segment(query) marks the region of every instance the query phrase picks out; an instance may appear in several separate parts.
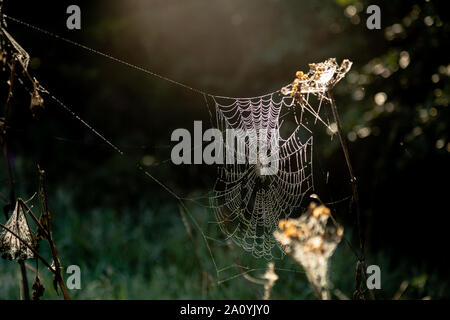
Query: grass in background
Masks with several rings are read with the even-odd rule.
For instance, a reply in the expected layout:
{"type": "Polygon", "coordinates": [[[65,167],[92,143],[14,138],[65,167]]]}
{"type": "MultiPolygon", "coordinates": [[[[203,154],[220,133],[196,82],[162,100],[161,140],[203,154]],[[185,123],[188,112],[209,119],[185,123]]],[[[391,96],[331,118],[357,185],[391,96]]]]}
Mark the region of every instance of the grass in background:
{"type": "MultiPolygon", "coordinates": [[[[178,208],[174,205],[150,206],[140,205],[139,209],[126,212],[118,212],[110,208],[95,208],[83,211],[77,210],[68,192],[61,190],[55,194],[52,202],[54,217],[54,237],[64,266],[75,264],[81,266],[82,278],[82,290],[69,290],[73,299],[256,299],[261,298],[255,289],[262,292],[263,287],[250,283],[240,276],[218,285],[216,271],[201,235],[191,224],[193,241],[189,236],[183,223],[178,208]]],[[[380,265],[382,273],[382,290],[376,292],[378,298],[391,299],[400,293],[399,288],[405,289],[400,298],[420,299],[426,297],[433,299],[449,297],[448,284],[437,275],[425,273],[424,268],[414,267],[407,261],[394,266],[388,251],[370,255],[368,264],[375,263],[380,265]]],[[[274,262],[279,278],[272,291],[272,299],[316,299],[301,269],[288,257],[274,262]]],[[[354,288],[354,272],[355,260],[345,243],[341,243],[332,259],[330,273],[333,285],[351,299],[354,288]]],[[[249,274],[254,277],[262,276],[268,263],[264,260],[257,260],[236,247],[232,248],[220,242],[212,241],[211,245],[218,268],[233,265],[233,251],[239,264],[261,269],[249,274]]],[[[0,260],[0,299],[19,299],[20,272],[17,263],[0,260]]],[[[204,209],[192,208],[192,212],[208,236],[218,240],[221,236],[214,224],[208,224],[212,219],[204,209]]],[[[51,274],[40,264],[40,273],[46,289],[44,299],[59,299],[52,286],[51,274]]],[[[220,273],[220,279],[226,279],[240,273],[240,269],[232,268],[220,273]]],[[[34,277],[33,273],[29,272],[30,287],[34,277]]],[[[28,260],[29,265],[35,265],[34,260],[28,260]]],[[[49,253],[42,250],[45,257],[49,253]]],[[[347,229],[346,236],[351,236],[347,229]]]]}

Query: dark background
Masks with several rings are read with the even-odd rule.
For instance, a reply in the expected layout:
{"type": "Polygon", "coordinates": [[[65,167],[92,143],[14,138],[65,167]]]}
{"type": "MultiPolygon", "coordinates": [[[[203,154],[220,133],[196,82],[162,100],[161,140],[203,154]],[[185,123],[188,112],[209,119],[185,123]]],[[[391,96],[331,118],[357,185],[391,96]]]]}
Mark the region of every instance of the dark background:
{"type": "MultiPolygon", "coordinates": [[[[367,30],[365,8],[374,2],[343,0],[330,1],[296,0],[208,1],[200,0],[178,1],[17,1],[5,1],[4,10],[6,14],[206,92],[228,96],[253,96],[276,90],[292,80],[297,70],[306,70],[308,63],[336,57],[339,62],[346,57],[354,62],[352,70],[336,88],[335,95],[344,130],[348,134],[351,157],[358,180],[370,264],[378,264],[381,255],[389,261],[390,271],[401,265],[418,277],[435,275],[438,283],[447,286],[435,296],[448,296],[448,214],[450,142],[449,127],[450,62],[448,53],[449,33],[448,14],[442,1],[379,1],[382,17],[382,30],[367,30]],[[67,5],[80,4],[82,15],[82,31],[70,31],[66,29],[67,5]],[[384,93],[388,99],[376,104],[376,93],[384,93]]],[[[215,178],[206,167],[170,166],[170,134],[174,128],[192,128],[194,120],[210,121],[202,95],[70,45],[7,19],[8,31],[31,56],[30,72],[49,90],[95,128],[124,150],[128,156],[122,158],[51,100],[45,100],[45,111],[36,119],[29,113],[29,95],[18,87],[14,96],[12,118],[8,135],[18,192],[24,199],[34,194],[37,183],[36,163],[48,171],[50,191],[55,199],[70,198],[71,207],[82,223],[84,216],[91,218],[93,208],[111,209],[114,223],[130,218],[130,226],[141,224],[143,208],[169,207],[167,214],[179,217],[174,199],[136,169],[135,162],[151,158],[155,162],[145,168],[181,195],[209,191],[215,178]]],[[[330,138],[322,126],[315,127],[315,190],[325,202],[341,201],[351,195],[348,173],[337,137],[330,138]]],[[[346,225],[350,238],[355,224],[355,215],[349,213],[347,200],[333,206],[339,221],[346,225]]],[[[97,259],[87,246],[84,251],[75,251],[68,242],[63,245],[69,257],[78,256],[83,262],[97,259]]],[[[8,73],[3,72],[0,98],[6,100],[8,73]]],[[[168,221],[156,214],[154,228],[160,229],[168,221]]],[[[2,173],[4,189],[7,194],[6,172],[2,173]]],[[[146,261],[144,276],[154,264],[146,261]]],[[[108,227],[99,217],[97,228],[108,227]]],[[[402,273],[397,279],[411,277],[402,273]]],[[[62,240],[66,236],[56,229],[62,240]]]]}

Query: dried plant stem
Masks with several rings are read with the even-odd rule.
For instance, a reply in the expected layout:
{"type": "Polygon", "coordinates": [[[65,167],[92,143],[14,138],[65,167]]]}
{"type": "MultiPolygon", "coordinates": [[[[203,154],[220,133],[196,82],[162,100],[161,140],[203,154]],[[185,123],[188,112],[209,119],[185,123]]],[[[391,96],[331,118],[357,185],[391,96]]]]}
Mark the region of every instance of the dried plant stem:
{"type": "MultiPolygon", "coordinates": [[[[362,260],[361,259],[359,252],[357,250],[351,243],[343,233],[343,236],[342,236],[344,240],[353,253],[357,258],[358,260],[362,260]]],[[[338,230],[339,226],[336,220],[332,214],[330,212],[330,218],[334,226],[335,226],[338,230]]]]}
{"type": "Polygon", "coordinates": [[[337,131],[341,146],[344,154],[350,177],[350,180],[352,188],[352,200],[355,205],[356,210],[357,224],[361,254],[361,259],[365,260],[364,259],[364,248],[365,244],[361,226],[361,217],[359,199],[357,187],[357,181],[351,163],[347,141],[343,134],[342,126],[340,121],[339,116],[335,102],[330,91],[328,91],[328,99],[329,97],[332,113],[337,127],[337,131]]]}
{"type": "MultiPolygon", "coordinates": [[[[329,99],[333,116],[337,127],[337,131],[341,146],[344,154],[350,177],[350,180],[352,188],[352,201],[356,209],[357,225],[360,251],[359,258],[358,262],[362,264],[363,272],[365,278],[366,278],[365,269],[366,271],[365,260],[365,241],[364,236],[362,231],[361,214],[358,192],[356,176],[355,175],[351,163],[347,141],[344,136],[341,123],[336,105],[330,89],[327,94],[329,99]]],[[[373,293],[369,290],[371,298],[374,299],[373,293]]]]}
{"type": "Polygon", "coordinates": [[[264,294],[263,299],[266,300],[270,300],[272,290],[275,284],[279,277],[278,276],[275,272],[275,266],[274,262],[269,262],[267,265],[267,269],[265,273],[262,277],[265,281],[264,286],[264,294]]]}
{"type": "MultiPolygon", "coordinates": [[[[11,165],[9,159],[7,146],[6,142],[4,142],[3,147],[3,152],[5,159],[7,169],[8,173],[8,179],[10,187],[10,204],[13,204],[15,195],[14,188],[14,182],[12,174],[12,170],[11,165]]],[[[29,288],[28,283],[27,276],[27,272],[23,260],[19,260],[18,262],[20,266],[22,280],[22,284],[24,295],[25,300],[30,300],[29,288]]]]}
{"type": "Polygon", "coordinates": [[[324,300],[324,298],[321,292],[318,287],[313,283],[315,282],[309,279],[313,279],[312,275],[307,271],[305,269],[307,277],[313,289],[314,293],[318,300],[324,300]]]}
{"type": "MultiPolygon", "coordinates": [[[[45,171],[40,169],[39,165],[38,168],[40,175],[40,189],[41,195],[43,199],[43,206],[44,212],[41,213],[46,216],[48,225],[47,228],[47,232],[45,232],[45,237],[50,247],[55,267],[55,278],[59,285],[63,294],[65,300],[71,300],[68,290],[64,281],[63,276],[61,271],[62,269],[59,256],[52,236],[51,227],[51,216],[49,211],[47,191],[45,181],[45,171]]],[[[43,226],[39,223],[39,226],[44,230],[43,226]]],[[[28,207],[24,204],[27,208],[29,213],[30,211],[28,207]]]]}
{"type": "Polygon", "coordinates": [[[27,273],[24,260],[19,260],[18,262],[20,267],[22,278],[22,286],[25,300],[30,300],[29,287],[28,282],[27,273]]]}
{"type": "Polygon", "coordinates": [[[52,254],[55,264],[55,272],[56,270],[55,276],[63,294],[63,296],[65,300],[69,300],[71,299],[67,288],[62,275],[61,269],[62,269],[57,251],[55,246],[53,240],[49,240],[49,244],[51,249],[52,254]]]}
{"type": "MultiPolygon", "coordinates": [[[[45,233],[45,237],[49,244],[53,258],[54,264],[54,268],[50,266],[48,262],[30,245],[26,241],[22,239],[8,228],[1,223],[0,226],[1,227],[11,233],[29,248],[54,274],[55,278],[59,285],[63,294],[64,299],[68,300],[70,297],[62,276],[60,260],[52,236],[50,226],[50,221],[47,202],[46,192],[44,192],[45,197],[44,201],[45,205],[45,214],[47,215],[49,224],[48,229],[45,233]]],[[[2,149],[8,173],[8,180],[10,188],[10,197],[9,201],[11,206],[16,201],[15,196],[15,186],[12,171],[12,166],[9,160],[6,131],[8,121],[11,107],[11,99],[13,95],[13,85],[15,77],[15,68],[17,60],[14,56],[11,66],[11,73],[9,81],[9,89],[5,107],[5,114],[3,126],[3,140],[2,149]]],[[[24,296],[26,300],[30,299],[29,289],[24,261],[20,260],[19,261],[22,277],[22,284],[24,292],[24,296]]],[[[30,215],[42,230],[45,230],[33,214],[30,214],[31,210],[26,205],[23,201],[20,202],[27,208],[30,215]]],[[[43,171],[40,170],[41,176],[43,175],[43,171]]],[[[25,67],[24,69],[26,74],[27,74],[25,67]]]]}

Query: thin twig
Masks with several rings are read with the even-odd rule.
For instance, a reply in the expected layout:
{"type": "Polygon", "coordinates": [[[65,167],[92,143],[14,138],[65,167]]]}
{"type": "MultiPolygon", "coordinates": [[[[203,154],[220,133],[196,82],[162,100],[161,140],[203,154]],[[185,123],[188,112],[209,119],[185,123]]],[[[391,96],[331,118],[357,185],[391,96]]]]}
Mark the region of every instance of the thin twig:
{"type": "Polygon", "coordinates": [[[21,205],[25,208],[24,212],[30,216],[37,226],[37,227],[43,231],[45,236],[48,237],[49,235],[48,233],[34,214],[31,209],[20,197],[18,200],[21,205]]]}
{"type": "Polygon", "coordinates": [[[22,284],[24,295],[24,299],[27,300],[31,300],[30,297],[28,281],[27,275],[27,271],[26,269],[24,260],[18,260],[18,263],[20,267],[22,278],[22,284]]]}
{"type": "MultiPolygon", "coordinates": [[[[324,298],[321,292],[318,288],[314,283],[314,282],[310,280],[309,282],[311,285],[313,289],[314,293],[318,300],[324,300],[324,298]]],[[[306,274],[308,279],[313,279],[313,278],[308,271],[307,272],[305,268],[306,274]]]]}
{"type": "MultiPolygon", "coordinates": [[[[360,253],[358,262],[360,263],[363,270],[364,277],[366,277],[365,270],[365,241],[364,236],[362,231],[361,218],[361,213],[358,193],[356,176],[355,176],[351,162],[347,142],[344,136],[341,123],[336,105],[334,100],[330,89],[327,93],[329,99],[333,116],[336,123],[338,135],[342,149],[344,154],[350,177],[351,187],[352,185],[352,201],[356,208],[357,225],[359,240],[360,253]]],[[[374,298],[373,293],[370,291],[371,298],[374,298]]]]}
{"type": "Polygon", "coordinates": [[[57,251],[56,247],[53,240],[51,229],[51,218],[49,210],[47,192],[45,180],[45,171],[38,166],[40,177],[40,194],[41,194],[44,206],[44,212],[41,213],[46,216],[48,225],[48,229],[45,235],[51,250],[52,255],[55,266],[55,277],[61,289],[63,296],[65,300],[71,300],[68,290],[64,281],[63,276],[61,270],[61,263],[57,251]]]}
{"type": "Polygon", "coordinates": [[[357,181],[351,163],[347,142],[344,136],[341,123],[335,102],[330,91],[328,91],[328,97],[330,101],[331,108],[333,115],[335,121],[337,126],[337,130],[341,146],[344,154],[350,177],[350,180],[352,188],[352,200],[355,205],[356,209],[357,223],[361,253],[361,256],[364,260],[364,238],[362,233],[360,208],[358,192],[357,187],[357,181]]]}
{"type": "MultiPolygon", "coordinates": [[[[346,243],[358,260],[360,260],[362,259],[359,254],[357,250],[355,248],[347,238],[345,235],[346,234],[343,234],[343,238],[346,243]]],[[[330,218],[334,226],[335,226],[338,230],[339,226],[333,215],[330,212],[330,218]]]]}

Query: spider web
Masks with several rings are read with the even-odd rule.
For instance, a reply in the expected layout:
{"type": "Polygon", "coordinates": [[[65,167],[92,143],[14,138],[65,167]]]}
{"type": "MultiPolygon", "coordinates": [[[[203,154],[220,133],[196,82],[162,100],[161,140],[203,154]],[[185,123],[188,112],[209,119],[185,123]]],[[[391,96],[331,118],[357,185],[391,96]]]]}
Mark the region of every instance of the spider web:
{"type": "MultiPolygon", "coordinates": [[[[281,217],[288,217],[301,204],[303,196],[312,188],[313,182],[311,169],[313,138],[311,133],[305,126],[299,126],[287,139],[279,138],[280,145],[278,150],[273,150],[272,145],[268,144],[270,153],[278,151],[279,167],[277,175],[262,175],[260,164],[250,164],[250,160],[242,164],[226,164],[218,168],[218,176],[210,202],[221,230],[237,244],[258,258],[263,257],[269,260],[273,259],[272,250],[277,243],[272,235],[281,217]]],[[[255,99],[236,99],[230,104],[225,105],[215,101],[216,115],[219,128],[223,132],[228,129],[240,129],[240,139],[244,139],[245,132],[252,130],[258,131],[271,129],[279,135],[280,125],[279,121],[281,110],[293,106],[294,100],[290,98],[280,97],[280,92],[255,99]]],[[[246,150],[257,150],[257,140],[246,139],[246,150]]],[[[247,161],[250,151],[246,156],[247,161]]]]}
{"type": "MultiPolygon", "coordinates": [[[[346,59],[340,67],[333,58],[320,63],[310,65],[309,73],[297,72],[297,76],[293,83],[274,93],[254,98],[226,98],[227,103],[214,99],[217,126],[223,132],[229,129],[237,129],[239,141],[245,141],[245,150],[250,151],[242,155],[246,158],[245,164],[226,164],[218,168],[218,176],[214,189],[214,195],[210,200],[210,204],[214,211],[220,229],[235,243],[258,258],[274,259],[274,247],[281,245],[272,237],[280,219],[288,217],[301,206],[304,196],[313,189],[313,126],[318,120],[331,130],[329,126],[319,115],[323,102],[330,99],[326,94],[331,86],[335,85],[351,67],[351,63],[346,59]],[[274,175],[262,175],[260,163],[252,164],[249,158],[253,151],[257,149],[260,138],[256,139],[246,139],[246,134],[252,130],[258,132],[272,132],[280,145],[267,144],[269,153],[278,153],[278,172],[274,175]],[[294,110],[296,127],[292,133],[285,139],[280,136],[282,121],[280,117],[282,110],[294,110]],[[295,111],[300,109],[299,116],[295,111]],[[311,115],[315,121],[310,121],[311,115]]],[[[267,139],[274,138],[269,135],[267,139]]]]}

